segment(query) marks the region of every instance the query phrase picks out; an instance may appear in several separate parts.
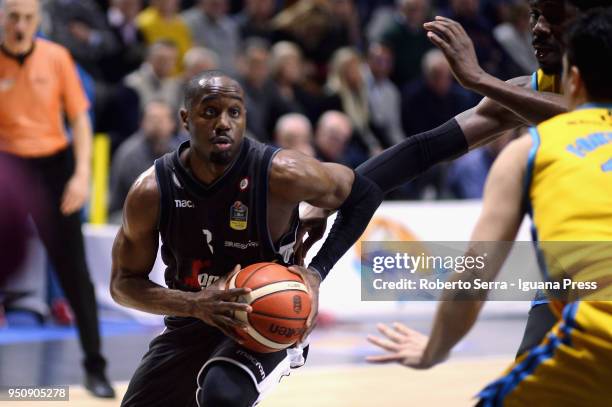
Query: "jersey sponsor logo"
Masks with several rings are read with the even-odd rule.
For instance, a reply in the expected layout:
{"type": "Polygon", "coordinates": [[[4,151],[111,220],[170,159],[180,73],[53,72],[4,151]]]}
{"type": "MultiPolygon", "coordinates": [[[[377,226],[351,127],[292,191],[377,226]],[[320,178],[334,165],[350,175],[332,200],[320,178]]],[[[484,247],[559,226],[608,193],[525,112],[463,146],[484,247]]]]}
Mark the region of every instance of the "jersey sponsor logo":
{"type": "Polygon", "coordinates": [[[248,187],[249,183],[249,181],[248,177],[243,177],[245,178],[242,178],[239,184],[239,187],[241,191],[245,191],[248,187]]]}
{"type": "Polygon", "coordinates": [[[593,151],[612,142],[612,132],[602,132],[600,133],[596,133],[590,134],[585,137],[581,137],[575,140],[576,141],[572,144],[567,145],[566,150],[575,155],[582,158],[586,156],[589,153],[593,151]]]}
{"type": "Polygon", "coordinates": [[[235,230],[244,230],[247,228],[248,218],[248,207],[241,202],[237,200],[230,209],[230,227],[235,230]]]}
{"type": "Polygon", "coordinates": [[[195,208],[195,206],[191,200],[174,200],[176,208],[195,208]]]}
{"type": "Polygon", "coordinates": [[[220,277],[220,276],[209,275],[208,273],[203,273],[198,275],[198,279],[201,289],[205,289],[209,287],[215,283],[220,277]]]}
{"type": "Polygon", "coordinates": [[[224,244],[225,247],[235,248],[243,250],[247,249],[251,247],[257,247],[259,246],[259,242],[251,241],[249,241],[245,243],[239,242],[225,241],[224,244]]]}
{"type": "Polygon", "coordinates": [[[603,165],[602,163],[602,168],[601,166],[603,172],[612,172],[612,158],[606,162],[603,165]]]}

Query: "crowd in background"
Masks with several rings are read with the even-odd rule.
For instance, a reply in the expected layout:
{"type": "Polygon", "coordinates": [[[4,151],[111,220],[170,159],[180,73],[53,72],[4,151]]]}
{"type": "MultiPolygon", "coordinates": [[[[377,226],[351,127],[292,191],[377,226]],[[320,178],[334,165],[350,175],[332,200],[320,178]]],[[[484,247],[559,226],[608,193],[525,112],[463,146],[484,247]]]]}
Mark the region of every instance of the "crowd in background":
{"type": "MultiPolygon", "coordinates": [[[[287,148],[294,148],[325,161],[332,161],[355,167],[380,151],[420,132],[433,128],[476,104],[480,98],[456,85],[444,56],[428,40],[421,25],[436,15],[444,15],[460,22],[474,42],[479,61],[486,71],[502,79],[528,74],[537,69],[530,38],[528,8],[525,0],[92,0],[44,0],[42,35],[68,48],[90,86],[95,131],[107,133],[112,141],[111,212],[119,213],[131,182],[160,156],[188,137],[178,124],[178,110],[182,107],[183,85],[202,70],[221,69],[239,80],[245,90],[248,134],[255,139],[287,148]]],[[[480,198],[487,171],[504,142],[475,151],[450,164],[439,165],[418,180],[391,194],[391,198],[408,199],[480,198]]]]}

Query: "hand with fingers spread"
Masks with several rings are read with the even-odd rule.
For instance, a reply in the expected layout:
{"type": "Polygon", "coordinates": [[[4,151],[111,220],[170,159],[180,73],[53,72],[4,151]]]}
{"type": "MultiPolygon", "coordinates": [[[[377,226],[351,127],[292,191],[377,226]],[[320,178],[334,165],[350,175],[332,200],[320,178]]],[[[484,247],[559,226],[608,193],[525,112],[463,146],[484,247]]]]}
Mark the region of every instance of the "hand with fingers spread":
{"type": "Polygon", "coordinates": [[[392,328],[382,323],[377,325],[379,332],[384,336],[383,338],[371,335],[367,338],[369,342],[389,352],[383,355],[369,356],[365,359],[371,363],[397,363],[417,369],[427,369],[440,362],[428,360],[425,352],[429,341],[429,337],[400,323],[394,323],[392,328]]]}
{"type": "Polygon", "coordinates": [[[226,289],[226,282],[236,273],[240,271],[240,265],[237,265],[229,275],[216,281],[213,285],[196,293],[192,315],[210,325],[218,328],[226,335],[239,343],[243,342],[238,333],[240,330],[246,331],[247,327],[245,323],[235,318],[235,312],[240,311],[249,313],[253,310],[250,305],[239,302],[240,297],[251,292],[251,288],[244,288],[226,289]]]}
{"type": "Polygon", "coordinates": [[[460,24],[455,21],[445,17],[437,16],[434,21],[428,22],[424,24],[424,28],[428,31],[427,35],[431,42],[439,48],[444,54],[457,81],[466,89],[474,89],[482,78],[486,73],[479,64],[473,42],[460,24]]]}
{"type": "Polygon", "coordinates": [[[303,265],[306,256],[312,245],[322,238],[325,233],[328,218],[332,211],[316,207],[309,204],[305,203],[300,212],[300,225],[298,229],[296,243],[294,247],[294,251],[295,261],[297,265],[303,265]],[[308,233],[306,240],[303,240],[306,233],[308,233]]]}
{"type": "Polygon", "coordinates": [[[295,265],[288,268],[290,272],[300,275],[304,281],[311,297],[311,311],[306,323],[306,328],[304,333],[298,341],[298,343],[303,343],[314,328],[316,324],[316,320],[318,313],[319,291],[321,280],[319,273],[314,270],[295,265]]]}

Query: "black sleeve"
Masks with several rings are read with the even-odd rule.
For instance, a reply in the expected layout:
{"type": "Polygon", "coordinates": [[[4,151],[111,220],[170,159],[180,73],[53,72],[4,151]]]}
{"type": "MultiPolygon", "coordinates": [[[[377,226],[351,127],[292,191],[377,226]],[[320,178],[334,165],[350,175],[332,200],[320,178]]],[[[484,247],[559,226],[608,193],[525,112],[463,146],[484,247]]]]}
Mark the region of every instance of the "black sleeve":
{"type": "Polygon", "coordinates": [[[404,141],[384,151],[380,154],[368,160],[357,168],[356,172],[372,180],[385,194],[421,174],[434,165],[440,162],[457,157],[468,151],[468,145],[462,130],[454,118],[444,124],[432,130],[409,137],[404,141]]]}
{"type": "Polygon", "coordinates": [[[319,272],[323,280],[334,265],[353,245],[363,233],[373,215],[383,199],[384,194],[376,184],[355,172],[355,177],[350,194],[338,210],[338,214],[327,238],[309,266],[319,272]]]}

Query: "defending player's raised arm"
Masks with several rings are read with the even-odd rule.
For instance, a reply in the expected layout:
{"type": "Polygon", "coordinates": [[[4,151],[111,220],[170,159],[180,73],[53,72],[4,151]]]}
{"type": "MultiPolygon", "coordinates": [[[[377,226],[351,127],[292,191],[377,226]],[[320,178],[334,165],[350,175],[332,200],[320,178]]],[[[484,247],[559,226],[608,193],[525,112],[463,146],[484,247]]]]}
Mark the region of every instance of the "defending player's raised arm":
{"type": "Polygon", "coordinates": [[[329,236],[318,253],[308,267],[315,268],[324,279],[333,266],[348,249],[356,242],[363,232],[383,198],[383,193],[375,184],[366,178],[341,165],[321,162],[293,151],[283,150],[274,158],[271,174],[271,192],[276,196],[294,203],[305,201],[315,206],[328,209],[338,209],[338,214],[329,236]]]}
{"type": "Polygon", "coordinates": [[[113,246],[112,259],[111,296],[119,304],[153,314],[198,318],[210,325],[215,326],[229,336],[237,338],[232,328],[245,329],[244,323],[229,317],[235,311],[252,311],[250,306],[233,302],[237,296],[247,294],[251,289],[245,288],[227,290],[223,288],[224,279],[219,279],[219,284],[197,292],[188,292],[166,288],[151,281],[149,277],[157,255],[159,237],[158,232],[158,223],[160,207],[160,195],[153,167],[140,176],[131,189],[126,199],[123,216],[123,223],[118,232],[113,246]]]}
{"type": "Polygon", "coordinates": [[[567,105],[562,96],[551,93],[539,92],[530,89],[529,85],[531,78],[527,77],[527,87],[522,82],[524,78],[516,80],[505,82],[487,73],[480,67],[472,41],[459,23],[448,18],[437,16],[435,20],[424,24],[425,29],[428,30],[428,37],[444,54],[449,63],[454,76],[463,87],[490,98],[519,116],[528,124],[535,124],[567,111],[567,105]]]}
{"type": "MultiPolygon", "coordinates": [[[[524,137],[510,144],[500,155],[490,171],[485,188],[482,212],[473,231],[468,252],[469,256],[486,256],[487,260],[484,270],[475,271],[467,270],[461,274],[456,274],[449,282],[479,278],[484,281],[494,281],[510,250],[523,218],[523,184],[528,154],[531,143],[528,137],[524,137]]],[[[429,338],[400,324],[396,324],[393,329],[381,324],[378,329],[386,338],[368,337],[370,342],[388,351],[387,354],[368,357],[368,361],[375,363],[383,363],[396,362],[413,368],[428,368],[443,361],[447,357],[451,350],[470,330],[477,318],[486,295],[482,290],[446,290],[440,301],[431,334],[429,338]]]]}

